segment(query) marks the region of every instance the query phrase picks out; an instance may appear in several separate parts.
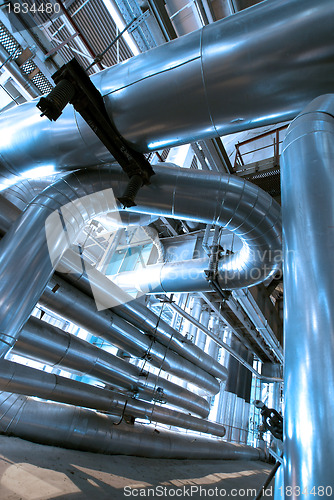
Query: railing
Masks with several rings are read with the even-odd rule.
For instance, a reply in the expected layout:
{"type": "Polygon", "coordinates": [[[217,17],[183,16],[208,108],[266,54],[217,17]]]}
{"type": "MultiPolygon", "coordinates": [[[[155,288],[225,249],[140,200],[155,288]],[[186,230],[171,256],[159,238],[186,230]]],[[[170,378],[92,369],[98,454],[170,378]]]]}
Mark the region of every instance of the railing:
{"type": "Polygon", "coordinates": [[[280,146],[284,138],[281,133],[284,129],[285,131],[289,124],[286,124],[273,130],[263,133],[251,138],[241,142],[235,144],[236,153],[234,165],[234,170],[239,170],[243,168],[247,163],[244,158],[247,155],[253,154],[260,151],[268,150],[261,159],[274,158],[275,162],[275,166],[279,166],[280,146]],[[245,146],[253,143],[262,139],[273,135],[273,142],[269,144],[256,148],[251,149],[246,151],[242,153],[240,149],[245,146]],[[270,154],[272,150],[273,154],[270,154]]]}

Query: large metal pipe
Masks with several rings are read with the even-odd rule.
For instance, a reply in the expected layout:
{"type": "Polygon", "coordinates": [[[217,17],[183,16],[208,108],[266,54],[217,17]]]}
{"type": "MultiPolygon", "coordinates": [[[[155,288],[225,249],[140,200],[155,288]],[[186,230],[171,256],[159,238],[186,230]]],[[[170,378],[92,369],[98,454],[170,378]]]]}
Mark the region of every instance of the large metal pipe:
{"type": "Polygon", "coordinates": [[[158,377],[129,363],[114,355],[64,331],[36,318],[32,317],[24,326],[14,347],[12,353],[45,363],[49,366],[67,370],[91,377],[117,389],[126,389],[130,396],[150,401],[154,399],[163,401],[205,418],[209,412],[209,406],[204,399],[189,391],[167,380],[162,376],[158,377]]]}
{"type": "Polygon", "coordinates": [[[0,366],[0,390],[17,393],[84,407],[121,415],[128,415],[133,417],[175,426],[220,436],[225,434],[224,427],[213,422],[192,416],[186,413],[163,407],[156,403],[152,404],[116,392],[86,384],[81,382],[38,370],[6,360],[2,360],[0,366]]]}
{"type": "MultiPolygon", "coordinates": [[[[126,180],[125,174],[115,167],[77,172],[69,175],[49,187],[33,200],[0,243],[0,286],[1,298],[0,307],[7,313],[2,315],[0,325],[1,355],[5,354],[14,344],[21,328],[31,313],[61,257],[85,224],[98,215],[118,211],[113,193],[112,185],[117,196],[124,190],[126,180]],[[16,262],[25,262],[19,268],[16,262]]],[[[138,213],[149,213],[208,222],[227,227],[242,239],[244,245],[240,251],[224,259],[224,279],[231,287],[248,286],[259,282],[276,272],[280,264],[276,259],[281,250],[280,215],[279,206],[269,195],[247,181],[222,174],[210,175],[201,172],[191,173],[182,169],[158,167],[152,183],[140,191],[136,200],[138,213]],[[260,278],[255,281],[251,271],[255,266],[258,270],[260,278]],[[198,199],[204,200],[200,205],[198,199]],[[207,197],[202,196],[205,190],[207,197]]],[[[212,359],[203,354],[203,358],[212,359]]]]}
{"type": "MultiPolygon", "coordinates": [[[[322,93],[330,92],[334,85],[334,63],[333,24],[334,6],[332,0],[268,0],[235,15],[212,24],[99,73],[92,79],[103,95],[110,118],[127,141],[139,151],[155,150],[288,120],[294,118],[311,99],[322,93]]],[[[0,115],[0,128],[2,168],[8,178],[39,166],[66,170],[70,168],[89,166],[110,161],[110,154],[83,120],[69,105],[59,120],[53,124],[45,117],[41,118],[35,102],[30,102],[0,115]]]]}
{"type": "Polygon", "coordinates": [[[207,439],[168,432],[161,429],[157,433],[153,427],[137,425],[132,426],[124,424],[114,426],[115,420],[110,416],[85,409],[66,405],[37,401],[27,397],[14,394],[2,393],[0,397],[0,432],[8,435],[12,435],[40,443],[106,454],[129,455],[158,458],[199,459],[256,460],[263,459],[263,451],[248,446],[234,445],[221,440],[213,439],[207,439]]]}
{"type": "MultiPolygon", "coordinates": [[[[332,430],[334,411],[334,283],[332,273],[334,265],[334,178],[333,174],[334,154],[334,94],[316,98],[290,125],[283,146],[281,175],[282,179],[282,204],[284,231],[284,289],[285,373],[285,490],[292,486],[292,492],[297,492],[296,486],[302,486],[307,493],[303,496],[308,500],[324,491],[325,495],[332,496],[334,491],[334,434],[332,430]]],[[[291,498],[297,498],[297,493],[293,493],[291,498]]]]}
{"type": "MultiPolygon", "coordinates": [[[[50,281],[38,302],[44,306],[81,327],[102,338],[123,350],[137,357],[145,359],[148,363],[202,388],[212,394],[216,394],[219,390],[219,383],[214,377],[199,367],[158,343],[153,341],[147,335],[143,335],[138,329],[112,313],[109,309],[97,312],[94,300],[70,285],[55,275],[50,281]]],[[[221,377],[226,380],[226,369],[225,375],[221,377]]]]}

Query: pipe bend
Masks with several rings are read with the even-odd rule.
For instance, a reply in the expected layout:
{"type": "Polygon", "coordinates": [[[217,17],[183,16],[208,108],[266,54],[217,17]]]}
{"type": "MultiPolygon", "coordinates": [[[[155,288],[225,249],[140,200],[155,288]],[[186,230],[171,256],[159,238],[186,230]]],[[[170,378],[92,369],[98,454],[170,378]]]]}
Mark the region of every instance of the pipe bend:
{"type": "MultiPolygon", "coordinates": [[[[126,177],[119,167],[112,166],[95,169],[76,171],[59,180],[34,198],[27,208],[0,243],[0,291],[7,300],[1,304],[2,316],[0,327],[3,355],[13,346],[23,325],[27,320],[64,252],[75,240],[82,227],[93,218],[112,211],[117,215],[121,210],[115,199],[124,188],[126,177]],[[16,262],[25,262],[19,268],[16,262]],[[18,310],[17,303],[22,305],[18,310]]],[[[228,277],[225,288],[245,287],[261,282],[276,271],[280,264],[266,255],[268,251],[275,253],[280,250],[280,239],[281,229],[278,205],[264,192],[243,180],[223,175],[201,172],[190,172],[163,164],[155,167],[156,174],[152,180],[152,184],[143,188],[138,194],[136,212],[155,214],[175,218],[183,218],[208,223],[215,219],[221,226],[228,222],[230,230],[235,231],[244,242],[242,250],[226,259],[221,270],[228,277]],[[249,207],[251,198],[256,198],[256,210],[253,202],[251,213],[242,231],[235,228],[240,228],[240,211],[244,215],[245,208],[249,207]],[[255,266],[261,271],[257,280],[247,272],[255,266]],[[236,280],[234,275],[236,270],[241,273],[236,280]]],[[[203,272],[205,268],[200,270],[202,283],[207,284],[203,272]]],[[[160,282],[160,268],[156,266],[159,274],[155,281],[160,282]]]]}

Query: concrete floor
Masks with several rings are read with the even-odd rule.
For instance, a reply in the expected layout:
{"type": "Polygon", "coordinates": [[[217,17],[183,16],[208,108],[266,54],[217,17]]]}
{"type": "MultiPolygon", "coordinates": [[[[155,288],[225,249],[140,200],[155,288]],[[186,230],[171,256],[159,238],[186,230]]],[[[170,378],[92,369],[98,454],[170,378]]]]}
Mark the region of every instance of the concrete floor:
{"type": "MultiPolygon", "coordinates": [[[[101,455],[40,445],[16,438],[0,436],[0,500],[44,500],[48,499],[79,500],[83,499],[96,500],[114,500],[130,498],[222,498],[225,490],[225,497],[232,497],[236,499],[253,499],[255,495],[250,489],[257,489],[261,487],[272,466],[261,462],[241,461],[150,459],[135,457],[101,455]],[[160,486],[156,491],[152,489],[160,486]]],[[[269,489],[264,499],[274,498],[269,489]]]]}

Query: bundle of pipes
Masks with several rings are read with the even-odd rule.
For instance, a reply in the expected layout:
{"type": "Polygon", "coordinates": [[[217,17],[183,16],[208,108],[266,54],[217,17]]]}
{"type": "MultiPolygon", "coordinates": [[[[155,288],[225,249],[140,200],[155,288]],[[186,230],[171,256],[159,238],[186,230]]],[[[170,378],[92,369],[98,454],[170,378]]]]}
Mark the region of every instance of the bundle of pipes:
{"type": "MultiPolygon", "coordinates": [[[[200,387],[210,394],[216,394],[219,390],[219,384],[210,373],[210,371],[218,375],[221,380],[226,380],[227,370],[215,361],[210,362],[212,366],[207,372],[199,366],[201,362],[201,357],[207,360],[207,356],[195,347],[194,352],[199,354],[194,363],[187,360],[187,351],[179,349],[180,355],[176,354],[172,348],[168,349],[157,341],[153,342],[148,336],[143,334],[135,327],[108,310],[98,312],[94,301],[80,290],[84,290],[91,296],[91,287],[82,271],[81,262],[79,268],[75,266],[76,260],[69,251],[62,263],[62,271],[71,270],[72,274],[63,276],[72,280],[79,289],[75,288],[55,274],[49,282],[39,300],[40,304],[70,321],[137,357],[146,359],[148,363],[200,387]]],[[[104,276],[86,263],[85,267],[89,272],[89,281],[95,288],[99,286],[107,295],[108,304],[117,302],[118,305],[122,300],[131,300],[131,304],[125,304],[135,313],[138,306],[141,317],[147,316],[156,326],[159,322],[159,318],[117,288],[104,276]]],[[[0,197],[3,218],[1,227],[4,233],[20,214],[19,210],[5,199],[0,197]]],[[[183,340],[179,333],[169,327],[164,321],[160,326],[165,325],[171,337],[176,336],[183,340]]],[[[153,328],[147,333],[154,334],[153,328]]],[[[99,295],[99,299],[105,301],[103,297],[99,295]]],[[[189,345],[190,350],[195,346],[189,345]]],[[[206,368],[210,363],[206,361],[206,368]]]]}
{"type": "Polygon", "coordinates": [[[80,406],[94,409],[118,415],[126,415],[151,421],[216,435],[221,436],[225,435],[225,429],[222,425],[195,417],[188,414],[132,398],[119,393],[42,371],[2,359],[0,366],[0,390],[7,391],[80,406]]]}
{"type": "MultiPolygon", "coordinates": [[[[31,202],[18,221],[13,225],[0,244],[0,262],[6,262],[6,266],[0,269],[1,289],[6,291],[6,302],[3,307],[15,306],[16,314],[12,319],[10,313],[2,317],[0,326],[3,354],[14,344],[20,330],[31,313],[65,251],[88,222],[101,214],[119,212],[120,208],[113,197],[124,189],[125,176],[118,167],[105,167],[97,170],[83,170],[67,176],[46,189],[31,202]],[[65,223],[65,231],[57,210],[60,210],[65,223]],[[16,286],[12,278],[15,269],[15,279],[21,286],[16,286]],[[17,268],[16,262],[24,262],[23,266],[17,268]],[[18,311],[17,304],[23,304],[18,311]]],[[[227,286],[251,286],[274,274],[281,264],[277,258],[281,253],[281,231],[279,206],[268,194],[244,180],[222,174],[208,175],[203,172],[191,173],[181,169],[156,166],[156,173],[150,185],[142,189],[138,195],[135,211],[139,213],[153,213],[169,217],[192,219],[227,227],[245,243],[239,252],[223,259],[224,276],[227,286]],[[197,204],[204,189],[210,195],[205,203],[197,204]],[[255,279],[251,272],[254,267],[258,272],[255,279]]],[[[167,324],[157,328],[157,322],[147,321],[130,309],[126,319],[131,316],[131,322],[137,321],[137,326],[153,330],[160,341],[202,368],[217,376],[221,371],[219,365],[195,346],[185,344],[182,336],[165,331],[167,324]]],[[[123,306],[117,313],[125,315],[123,306]]],[[[200,277],[203,270],[201,266],[200,277]]]]}
{"type": "Polygon", "coordinates": [[[187,459],[191,457],[197,459],[259,460],[264,458],[261,450],[250,447],[228,443],[215,439],[206,439],[169,432],[159,429],[159,431],[142,425],[113,425],[120,420],[111,416],[72,406],[38,401],[22,396],[2,392],[0,396],[0,411],[3,416],[0,421],[0,432],[9,435],[13,435],[40,443],[100,453],[130,455],[157,458],[170,458],[187,459]]]}
{"type": "Polygon", "coordinates": [[[206,401],[188,390],[184,389],[160,376],[154,375],[135,366],[110,353],[42,321],[32,316],[23,328],[19,338],[11,353],[18,354],[30,359],[43,362],[50,366],[78,373],[82,376],[87,376],[105,383],[108,387],[126,389],[129,397],[138,397],[145,400],[161,400],[192,413],[205,417],[209,414],[209,407],[206,401]]]}
{"type": "MultiPolygon", "coordinates": [[[[155,400],[162,399],[168,403],[204,417],[208,416],[209,408],[206,400],[187,390],[183,389],[161,377],[154,376],[112,355],[35,318],[31,318],[24,327],[12,352],[36,360],[83,375],[88,375],[107,384],[112,384],[137,394],[142,399],[155,400]]],[[[108,310],[98,314],[93,300],[55,276],[48,285],[40,301],[50,296],[51,300],[46,300],[49,307],[56,294],[58,299],[54,309],[64,316],[68,310],[70,318],[108,340],[113,340],[110,326],[112,322],[119,326],[121,333],[129,339],[130,346],[126,343],[118,343],[118,347],[127,348],[132,347],[136,354],[150,352],[150,341],[137,330],[120,319],[118,324],[108,310]],[[61,288],[55,293],[55,283],[61,288]],[[103,321],[107,315],[107,322],[103,321]]],[[[64,402],[63,391],[67,391],[70,398],[65,401],[88,406],[87,399],[92,391],[95,396],[95,388],[81,384],[80,395],[73,388],[72,382],[60,377],[55,380],[48,374],[41,374],[31,369],[3,364],[0,375],[1,387],[15,391],[64,402]]],[[[112,393],[108,391],[103,395],[110,412],[122,411],[126,402],[127,412],[134,416],[167,423],[206,433],[222,436],[225,432],[224,427],[207,421],[202,421],[181,413],[176,413],[165,409],[156,404],[151,407],[141,401],[132,399],[134,394],[128,396],[116,395],[121,402],[117,408],[111,406],[112,393]]],[[[151,353],[158,353],[155,364],[163,369],[170,369],[180,376],[186,375],[191,381],[195,378],[198,385],[213,394],[218,393],[219,385],[214,378],[190,363],[155,343],[151,353]]],[[[2,223],[2,230],[7,230],[18,212],[6,199],[1,198],[1,206],[5,208],[2,223]]],[[[221,378],[226,379],[226,368],[220,367],[221,378]]],[[[93,407],[101,409],[101,401],[93,400],[93,407]]],[[[102,395],[101,388],[97,393],[102,395]]]]}
{"type": "MultiPolygon", "coordinates": [[[[216,394],[219,389],[219,384],[213,376],[194,363],[187,360],[185,356],[178,355],[158,342],[153,342],[147,335],[143,335],[138,329],[120,318],[108,310],[97,312],[94,300],[55,275],[50,281],[39,301],[41,305],[83,328],[132,355],[146,360],[151,364],[204,389],[210,394],[216,394]]],[[[221,380],[226,380],[226,369],[221,365],[220,370],[220,376],[221,380]]]]}

